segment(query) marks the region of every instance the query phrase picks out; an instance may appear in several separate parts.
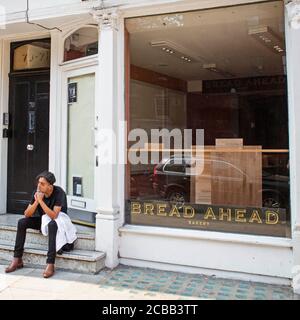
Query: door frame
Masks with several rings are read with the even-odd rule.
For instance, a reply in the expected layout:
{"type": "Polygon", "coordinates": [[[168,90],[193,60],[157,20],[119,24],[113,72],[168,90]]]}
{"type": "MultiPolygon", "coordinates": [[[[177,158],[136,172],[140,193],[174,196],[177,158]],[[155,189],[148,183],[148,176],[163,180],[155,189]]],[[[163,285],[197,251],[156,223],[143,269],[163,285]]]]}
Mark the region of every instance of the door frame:
{"type": "MultiPolygon", "coordinates": [[[[65,64],[62,68],[61,105],[61,143],[60,170],[61,178],[60,180],[61,186],[67,193],[67,163],[68,141],[68,79],[70,78],[93,74],[95,75],[95,94],[94,98],[95,104],[95,121],[94,126],[97,127],[96,118],[97,116],[99,120],[100,107],[99,109],[99,96],[97,90],[96,91],[98,80],[98,70],[97,66],[98,62],[96,59],[91,59],[83,63],[79,61],[79,64],[75,62],[71,64],[65,64]]],[[[88,199],[83,197],[79,197],[73,196],[67,194],[68,204],[68,208],[83,211],[96,212],[96,198],[97,190],[98,182],[97,184],[96,165],[94,168],[94,199],[88,199]],[[86,207],[82,208],[71,204],[71,200],[79,201],[82,202],[82,201],[86,202],[86,207]]]]}
{"type": "MultiPolygon", "coordinates": [[[[52,38],[51,33],[43,31],[41,32],[32,32],[29,34],[10,35],[0,38],[0,106],[0,132],[1,136],[0,141],[0,208],[0,214],[7,214],[7,185],[8,153],[8,138],[2,138],[2,130],[8,126],[3,125],[2,117],[4,112],[9,112],[9,83],[10,63],[11,51],[10,47],[12,42],[25,41],[35,40],[47,38],[50,38],[51,48],[51,56],[52,54],[52,38]]],[[[50,90],[50,102],[51,100],[51,88],[50,90]]],[[[50,78],[51,76],[51,71],[52,71],[50,66],[50,78]]],[[[51,134],[49,129],[49,136],[51,134]]]]}

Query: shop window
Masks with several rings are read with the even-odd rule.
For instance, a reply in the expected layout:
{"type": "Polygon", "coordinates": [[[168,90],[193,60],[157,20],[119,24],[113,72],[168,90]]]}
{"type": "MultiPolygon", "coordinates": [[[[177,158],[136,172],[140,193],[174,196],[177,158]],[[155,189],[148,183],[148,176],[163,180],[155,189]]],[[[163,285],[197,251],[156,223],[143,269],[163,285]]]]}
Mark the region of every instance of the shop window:
{"type": "Polygon", "coordinates": [[[70,35],[65,41],[64,46],[64,61],[72,60],[96,54],[98,53],[98,29],[95,27],[83,27],[78,30],[70,35]]]}
{"type": "Polygon", "coordinates": [[[281,1],[264,3],[145,17],[126,19],[126,30],[128,34],[127,71],[128,97],[127,101],[128,129],[128,158],[126,182],[127,189],[126,208],[128,223],[153,226],[160,226],[284,237],[290,237],[289,147],[284,22],[284,7],[281,1]],[[142,133],[138,138],[130,133],[137,129],[142,133]],[[137,162],[130,161],[135,157],[137,162]]]}

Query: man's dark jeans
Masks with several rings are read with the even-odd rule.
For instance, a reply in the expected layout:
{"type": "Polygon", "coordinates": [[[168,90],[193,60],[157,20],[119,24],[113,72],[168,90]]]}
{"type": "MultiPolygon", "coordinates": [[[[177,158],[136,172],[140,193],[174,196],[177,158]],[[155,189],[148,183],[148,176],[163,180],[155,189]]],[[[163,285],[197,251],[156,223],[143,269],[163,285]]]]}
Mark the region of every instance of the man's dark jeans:
{"type": "MultiPolygon", "coordinates": [[[[32,229],[41,230],[41,217],[31,217],[29,218],[21,218],[18,222],[16,239],[14,253],[14,257],[19,258],[23,256],[25,240],[26,238],[26,232],[27,228],[32,229]]],[[[53,220],[48,223],[48,248],[47,259],[46,263],[55,263],[56,251],[56,236],[58,227],[56,221],[53,220]]]]}

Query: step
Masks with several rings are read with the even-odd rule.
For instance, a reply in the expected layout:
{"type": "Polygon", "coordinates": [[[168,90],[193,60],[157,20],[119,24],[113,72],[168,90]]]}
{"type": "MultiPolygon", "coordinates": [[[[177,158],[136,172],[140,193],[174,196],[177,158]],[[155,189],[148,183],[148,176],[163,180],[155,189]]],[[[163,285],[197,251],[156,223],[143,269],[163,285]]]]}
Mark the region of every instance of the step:
{"type": "MultiPolygon", "coordinates": [[[[93,251],[95,250],[95,235],[92,233],[89,234],[85,233],[81,233],[80,230],[77,234],[78,238],[75,244],[75,249],[93,251]]],[[[25,245],[41,245],[48,246],[48,237],[43,236],[40,231],[31,229],[27,229],[26,240],[25,245]]],[[[10,225],[0,225],[0,241],[4,240],[9,242],[14,243],[16,238],[16,233],[17,227],[10,225]]],[[[77,225],[76,227],[77,231],[78,229],[77,225]]]]}
{"type": "MultiPolygon", "coordinates": [[[[69,252],[64,253],[61,255],[57,255],[55,264],[57,269],[70,270],[76,272],[95,274],[105,267],[105,253],[87,250],[80,250],[76,249],[69,252]]],[[[43,245],[39,244],[29,244],[25,245],[23,258],[24,264],[30,267],[45,267],[46,261],[47,251],[43,245]]],[[[0,259],[9,262],[12,260],[14,248],[14,244],[10,241],[0,240],[0,259]]]]}

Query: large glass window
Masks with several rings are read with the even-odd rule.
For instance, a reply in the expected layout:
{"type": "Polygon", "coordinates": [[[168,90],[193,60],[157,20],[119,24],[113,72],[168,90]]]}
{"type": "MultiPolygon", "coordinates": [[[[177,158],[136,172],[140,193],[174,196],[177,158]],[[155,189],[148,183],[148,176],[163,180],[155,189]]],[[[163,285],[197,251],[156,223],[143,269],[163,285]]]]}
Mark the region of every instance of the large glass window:
{"type": "Polygon", "coordinates": [[[128,35],[127,79],[129,96],[127,109],[128,133],[127,196],[126,202],[127,223],[184,228],[285,237],[290,236],[289,150],[284,22],[284,9],[281,1],[256,4],[126,19],[126,31],[128,35]]]}

